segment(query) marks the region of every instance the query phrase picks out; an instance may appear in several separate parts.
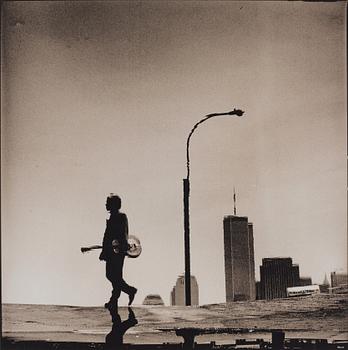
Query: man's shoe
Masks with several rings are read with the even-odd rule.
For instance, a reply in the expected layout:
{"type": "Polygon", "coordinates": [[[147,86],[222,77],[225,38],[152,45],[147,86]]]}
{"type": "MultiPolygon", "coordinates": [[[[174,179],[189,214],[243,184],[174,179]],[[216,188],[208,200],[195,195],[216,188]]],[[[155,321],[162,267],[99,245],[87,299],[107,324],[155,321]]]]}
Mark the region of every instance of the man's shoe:
{"type": "Polygon", "coordinates": [[[128,305],[131,305],[135,297],[136,292],[137,294],[137,290],[135,287],[133,290],[129,295],[129,301],[128,305]]]}

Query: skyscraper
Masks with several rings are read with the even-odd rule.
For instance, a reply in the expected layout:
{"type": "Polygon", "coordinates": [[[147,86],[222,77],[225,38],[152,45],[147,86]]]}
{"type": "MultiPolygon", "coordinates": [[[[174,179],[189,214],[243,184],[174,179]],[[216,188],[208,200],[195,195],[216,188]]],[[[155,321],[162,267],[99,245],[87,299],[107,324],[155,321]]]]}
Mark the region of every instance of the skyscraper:
{"type": "Polygon", "coordinates": [[[243,300],[255,300],[255,274],[254,255],[253,232],[253,227],[252,223],[248,223],[248,218],[233,215],[224,217],[224,247],[225,269],[226,301],[229,302],[243,300]]]}
{"type": "MultiPolygon", "coordinates": [[[[180,275],[177,279],[176,283],[171,292],[171,305],[185,306],[185,280],[184,275],[180,275]]],[[[199,295],[198,284],[195,276],[191,275],[191,305],[199,305],[199,295]]]]}
{"type": "Polygon", "coordinates": [[[292,258],[262,258],[262,266],[260,266],[260,298],[263,299],[283,298],[287,297],[286,288],[300,285],[299,266],[292,263],[292,258]]]}

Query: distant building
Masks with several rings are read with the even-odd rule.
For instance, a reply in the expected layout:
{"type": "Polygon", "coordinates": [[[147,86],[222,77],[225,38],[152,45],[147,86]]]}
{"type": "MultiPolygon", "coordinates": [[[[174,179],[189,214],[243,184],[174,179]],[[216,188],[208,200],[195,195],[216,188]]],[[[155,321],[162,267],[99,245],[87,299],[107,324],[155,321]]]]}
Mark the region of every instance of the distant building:
{"type": "Polygon", "coordinates": [[[143,302],[143,305],[164,305],[164,303],[160,295],[156,294],[150,294],[146,296],[143,302]]]}
{"type": "Polygon", "coordinates": [[[301,286],[289,287],[286,289],[287,295],[287,297],[294,297],[311,295],[320,293],[320,290],[318,285],[304,285],[306,286],[301,286]]]}
{"type": "Polygon", "coordinates": [[[261,298],[261,286],[260,281],[256,281],[255,285],[256,291],[256,300],[260,300],[261,298]]]}
{"type": "Polygon", "coordinates": [[[170,305],[173,305],[171,306],[175,305],[175,285],[171,291],[170,296],[170,305]]]}
{"type": "Polygon", "coordinates": [[[332,288],[339,287],[343,285],[347,285],[348,283],[348,277],[347,273],[333,272],[331,272],[331,286],[332,288]]]}
{"type": "Polygon", "coordinates": [[[348,277],[347,273],[333,272],[331,274],[331,288],[329,288],[329,293],[336,294],[347,294],[348,292],[348,277]]]}
{"type": "Polygon", "coordinates": [[[234,215],[224,217],[223,225],[224,227],[224,248],[225,270],[226,301],[230,302],[242,300],[255,300],[256,296],[255,285],[254,245],[253,240],[253,224],[248,222],[248,218],[234,215]]]}
{"type": "MultiPolygon", "coordinates": [[[[171,292],[171,296],[170,297],[171,301],[171,305],[184,306],[185,304],[185,280],[184,275],[180,275],[177,280],[176,283],[171,292]]],[[[198,284],[195,276],[191,275],[191,305],[199,305],[199,293],[198,284]]]]}
{"type": "Polygon", "coordinates": [[[292,263],[292,258],[263,258],[262,261],[262,266],[260,266],[260,299],[266,299],[283,298],[287,297],[287,288],[290,287],[299,286],[299,266],[292,263]]]}
{"type": "Polygon", "coordinates": [[[298,286],[308,286],[312,285],[312,281],[311,277],[300,277],[298,286]]]}
{"type": "Polygon", "coordinates": [[[324,279],[323,283],[319,285],[320,291],[322,293],[329,293],[329,290],[330,286],[329,282],[327,278],[327,277],[326,273],[324,279]]]}

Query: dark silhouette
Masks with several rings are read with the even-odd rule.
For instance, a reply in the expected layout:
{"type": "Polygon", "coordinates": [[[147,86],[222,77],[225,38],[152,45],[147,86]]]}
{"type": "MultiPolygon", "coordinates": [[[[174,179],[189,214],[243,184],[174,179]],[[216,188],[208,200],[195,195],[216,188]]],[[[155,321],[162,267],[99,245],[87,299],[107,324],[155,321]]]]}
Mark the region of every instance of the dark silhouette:
{"type": "Polygon", "coordinates": [[[126,214],[119,212],[121,205],[121,198],[112,194],[106,199],[106,210],[110,212],[110,216],[107,222],[103,240],[102,249],[99,259],[106,261],[106,277],[112,284],[113,289],[111,297],[108,303],[105,304],[105,308],[109,309],[110,313],[115,312],[117,313],[118,301],[121,291],[129,295],[129,306],[133,302],[137,289],[127,284],[123,278],[123,267],[124,261],[128,247],[127,238],[128,240],[128,220],[126,214]],[[113,241],[118,240],[118,253],[114,252],[113,241]]]}
{"type": "Polygon", "coordinates": [[[113,324],[111,332],[106,335],[106,344],[109,345],[115,346],[119,345],[119,346],[123,344],[123,337],[127,330],[132,327],[136,325],[138,322],[136,318],[135,317],[133,310],[129,307],[128,308],[128,319],[122,322],[120,316],[117,311],[115,312],[109,312],[112,314],[113,324]]]}

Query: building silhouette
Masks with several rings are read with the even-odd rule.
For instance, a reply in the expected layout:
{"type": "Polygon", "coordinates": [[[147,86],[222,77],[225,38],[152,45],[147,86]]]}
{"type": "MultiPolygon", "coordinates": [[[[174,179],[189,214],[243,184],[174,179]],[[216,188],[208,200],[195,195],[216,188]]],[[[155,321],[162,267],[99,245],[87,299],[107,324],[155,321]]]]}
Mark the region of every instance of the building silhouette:
{"type": "Polygon", "coordinates": [[[329,293],[329,290],[330,286],[329,282],[327,278],[327,277],[326,273],[324,279],[323,283],[319,285],[320,291],[322,293],[329,293]]]}
{"type": "Polygon", "coordinates": [[[160,295],[156,294],[150,294],[146,296],[143,302],[143,305],[164,305],[164,303],[160,295]]]}
{"type": "Polygon", "coordinates": [[[298,286],[308,286],[312,285],[312,278],[310,277],[301,277],[299,278],[299,282],[298,286]]]}
{"type": "Polygon", "coordinates": [[[261,298],[261,285],[260,281],[256,281],[255,285],[256,291],[256,300],[260,300],[261,298]]]}
{"type": "Polygon", "coordinates": [[[223,225],[224,227],[224,248],[225,270],[226,301],[228,302],[244,300],[255,300],[256,295],[255,288],[255,273],[254,254],[253,231],[253,224],[248,222],[248,217],[242,217],[234,215],[224,217],[223,225]]]}
{"type": "Polygon", "coordinates": [[[331,288],[340,287],[348,284],[348,277],[347,273],[342,273],[338,272],[334,271],[336,272],[331,272],[331,288]]]}
{"type": "Polygon", "coordinates": [[[262,266],[260,266],[260,280],[259,289],[260,299],[266,299],[283,298],[287,297],[286,289],[289,287],[300,286],[299,266],[292,263],[292,258],[262,258],[262,266]]]}
{"type": "MultiPolygon", "coordinates": [[[[176,283],[171,292],[170,301],[171,299],[171,305],[181,306],[185,306],[185,279],[184,275],[180,275],[177,279],[176,283]]],[[[191,305],[199,305],[199,290],[197,281],[195,276],[191,275],[191,305]]]]}

